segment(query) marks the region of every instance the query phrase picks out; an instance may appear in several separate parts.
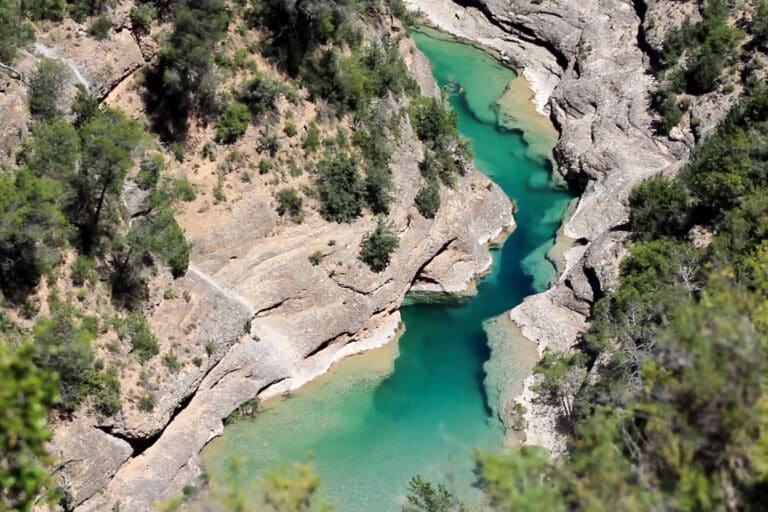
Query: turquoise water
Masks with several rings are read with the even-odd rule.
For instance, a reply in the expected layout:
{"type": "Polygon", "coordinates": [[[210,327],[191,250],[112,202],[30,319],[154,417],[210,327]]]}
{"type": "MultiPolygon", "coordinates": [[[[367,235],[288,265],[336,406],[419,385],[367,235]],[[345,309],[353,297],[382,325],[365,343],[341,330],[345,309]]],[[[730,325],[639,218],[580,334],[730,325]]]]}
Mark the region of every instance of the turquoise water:
{"type": "Polygon", "coordinates": [[[323,490],[340,511],[399,511],[409,478],[418,473],[431,480],[446,482],[466,501],[478,508],[482,507],[480,493],[473,486],[473,453],[478,449],[498,449],[502,442],[500,428],[490,416],[483,385],[483,365],[489,354],[483,322],[514,307],[527,295],[542,288],[555,276],[554,267],[545,258],[571,195],[551,185],[548,162],[526,157],[526,146],[519,134],[499,130],[493,105],[515,74],[486,54],[469,46],[435,38],[419,31],[413,35],[419,47],[433,63],[435,77],[441,86],[456,82],[463,87],[465,94],[450,96],[450,103],[458,113],[460,133],[472,139],[478,167],[504,189],[517,203],[517,229],[500,248],[493,249],[494,263],[490,273],[479,284],[476,298],[457,304],[411,304],[401,310],[406,330],[397,345],[342,361],[332,373],[263,411],[256,418],[227,427],[223,436],[210,444],[203,454],[212,479],[222,474],[227,458],[238,455],[248,485],[281,461],[304,460],[312,452],[315,467],[323,479],[323,490]]]}

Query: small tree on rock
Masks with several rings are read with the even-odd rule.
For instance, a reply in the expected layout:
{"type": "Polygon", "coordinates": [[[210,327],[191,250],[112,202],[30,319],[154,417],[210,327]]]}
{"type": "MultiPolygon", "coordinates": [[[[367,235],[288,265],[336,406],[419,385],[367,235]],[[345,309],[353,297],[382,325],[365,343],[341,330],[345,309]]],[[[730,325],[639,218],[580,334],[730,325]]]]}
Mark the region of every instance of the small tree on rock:
{"type": "Polygon", "coordinates": [[[377,225],[374,231],[367,237],[363,240],[360,259],[368,265],[373,272],[380,272],[386,268],[389,264],[392,253],[399,247],[399,239],[392,231],[392,224],[387,222],[384,217],[379,217],[377,225]]]}

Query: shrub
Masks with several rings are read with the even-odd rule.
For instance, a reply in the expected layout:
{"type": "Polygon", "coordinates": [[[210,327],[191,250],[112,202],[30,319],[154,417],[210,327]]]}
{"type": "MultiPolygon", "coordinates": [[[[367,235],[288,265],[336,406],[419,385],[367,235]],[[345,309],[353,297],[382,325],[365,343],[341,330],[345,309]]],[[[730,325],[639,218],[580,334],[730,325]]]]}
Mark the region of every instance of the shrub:
{"type": "Polygon", "coordinates": [[[130,17],[133,29],[137,32],[147,34],[151,23],[157,19],[158,14],[155,6],[149,3],[140,3],[135,5],[131,8],[130,17]]]}
{"type": "Polygon", "coordinates": [[[95,262],[92,258],[82,255],[78,255],[72,265],[71,274],[72,283],[77,286],[81,286],[86,283],[94,284],[98,277],[95,267],[95,262]]]}
{"type": "Polygon", "coordinates": [[[272,164],[271,160],[267,159],[262,159],[259,163],[259,174],[263,175],[268,173],[271,169],[272,168],[272,164]]]}
{"type": "Polygon", "coordinates": [[[324,257],[324,255],[321,250],[316,250],[308,258],[310,262],[313,266],[315,266],[319,265],[322,261],[324,257]]]}
{"type": "Polygon", "coordinates": [[[419,97],[411,102],[409,109],[410,120],[419,139],[431,146],[442,144],[446,137],[457,137],[458,131],[457,125],[458,119],[455,112],[446,108],[441,100],[429,97],[419,97]]]}
{"type": "Polygon", "coordinates": [[[36,21],[45,19],[55,21],[61,21],[65,15],[67,10],[67,2],[64,0],[26,0],[23,2],[19,2],[21,8],[31,19],[36,21]]]}
{"type": "Polygon", "coordinates": [[[285,84],[276,79],[266,76],[261,73],[256,73],[256,75],[240,87],[235,94],[238,101],[246,105],[254,118],[256,118],[267,112],[275,111],[278,99],[287,94],[290,88],[285,84]]]}
{"type": "Polygon", "coordinates": [[[714,91],[717,87],[724,63],[724,61],[722,57],[708,50],[703,50],[696,53],[688,65],[686,73],[687,85],[687,91],[693,94],[703,94],[714,91]]]}
{"type": "Polygon", "coordinates": [[[171,210],[168,206],[161,206],[144,218],[138,221],[133,229],[129,234],[129,239],[134,252],[141,256],[152,255],[169,268],[175,277],[182,275],[186,272],[189,261],[189,246],[180,227],[175,219],[171,210]]]}
{"type": "Polygon", "coordinates": [[[16,51],[18,47],[34,39],[34,30],[28,23],[24,23],[16,1],[12,0],[0,0],[0,61],[7,63],[12,63],[16,56],[16,51]]]}
{"type": "Polygon", "coordinates": [[[308,89],[312,97],[324,98],[342,112],[364,112],[374,98],[384,98],[390,91],[396,95],[405,92],[412,93],[418,90],[394,44],[383,47],[378,44],[373,44],[366,48],[354,48],[350,55],[346,55],[337,48],[326,49],[318,58],[312,58],[302,70],[302,82],[308,89]]]}
{"type": "Polygon", "coordinates": [[[88,28],[88,33],[92,36],[99,40],[106,39],[112,27],[111,20],[107,16],[103,15],[99,15],[88,28]]]}
{"type": "Polygon", "coordinates": [[[321,46],[330,43],[348,43],[354,46],[360,43],[360,33],[353,26],[352,20],[356,10],[361,8],[356,2],[326,2],[315,0],[309,0],[305,2],[281,2],[269,0],[254,0],[251,8],[246,14],[250,27],[257,27],[265,32],[265,40],[263,46],[264,53],[285,68],[291,75],[296,76],[307,60],[321,46]]]}
{"type": "Polygon", "coordinates": [[[429,180],[419,191],[415,198],[415,204],[420,214],[426,218],[434,218],[441,204],[440,197],[440,190],[438,182],[434,180],[429,180]]]}
{"type": "Polygon", "coordinates": [[[66,412],[72,412],[77,409],[89,391],[93,373],[94,357],[91,345],[94,334],[82,326],[77,326],[74,321],[72,308],[67,305],[56,305],[51,317],[39,320],[33,330],[37,352],[35,363],[41,368],[57,372],[59,380],[59,392],[61,400],[57,407],[66,412]]]}
{"type": "Polygon", "coordinates": [[[226,197],[223,189],[224,181],[223,176],[218,176],[217,181],[213,189],[214,204],[218,204],[226,201],[226,197]]]}
{"type": "Polygon", "coordinates": [[[228,106],[226,110],[219,119],[216,134],[216,140],[221,143],[230,143],[234,141],[245,133],[250,122],[250,115],[248,107],[238,102],[231,102],[228,106]]]}
{"type": "Polygon", "coordinates": [[[91,380],[91,385],[94,395],[92,409],[98,414],[109,417],[113,416],[119,413],[122,406],[120,398],[120,384],[115,369],[110,369],[106,372],[93,372],[93,376],[91,380]]]}
{"type": "Polygon", "coordinates": [[[307,131],[303,138],[302,142],[302,146],[309,155],[316,152],[320,145],[320,131],[318,125],[313,121],[308,127],[307,131]]]}
{"type": "Polygon", "coordinates": [[[196,196],[196,191],[192,184],[185,178],[173,178],[172,185],[173,190],[172,197],[177,198],[185,202],[190,202],[195,200],[196,196]]]}
{"type": "Polygon", "coordinates": [[[139,313],[132,313],[126,320],[126,326],[131,339],[132,350],[141,362],[143,363],[159,353],[159,345],[156,338],[149,328],[144,317],[139,313]]]}
{"type": "Polygon", "coordinates": [[[392,225],[386,222],[385,217],[379,217],[376,228],[363,241],[360,255],[360,259],[369,266],[372,271],[377,272],[383,271],[389,264],[392,253],[396,250],[399,245],[399,239],[392,231],[392,225]]]}
{"type": "Polygon", "coordinates": [[[165,161],[162,155],[158,153],[154,153],[147,158],[142,159],[139,165],[139,172],[138,172],[135,180],[140,189],[145,190],[151,190],[158,182],[160,174],[165,167],[165,161]]]}
{"type": "Polygon", "coordinates": [[[283,129],[284,133],[289,137],[291,137],[295,136],[298,132],[298,130],[295,124],[291,121],[287,121],[283,129]]]}
{"type": "Polygon", "coordinates": [[[317,186],[321,204],[321,214],[327,221],[342,222],[350,222],[361,214],[364,202],[365,190],[364,184],[358,172],[358,161],[354,156],[345,153],[332,155],[327,154],[317,163],[317,186]]]}
{"type": "Polygon", "coordinates": [[[654,97],[654,105],[656,109],[662,117],[659,129],[662,134],[668,135],[672,129],[678,125],[683,118],[684,112],[680,102],[672,91],[666,89],[658,91],[654,97]]]}
{"type": "Polygon", "coordinates": [[[292,188],[288,188],[281,190],[278,194],[278,202],[277,213],[281,216],[289,215],[294,222],[300,223],[303,219],[302,204],[303,206],[303,199],[296,189],[292,188]]]}
{"type": "Polygon", "coordinates": [[[630,225],[633,232],[639,237],[645,239],[653,239],[664,236],[674,236],[684,233],[687,229],[688,196],[683,188],[676,182],[670,180],[661,175],[657,175],[644,181],[632,190],[629,199],[629,203],[631,207],[630,218],[630,225]]]}
{"type": "Polygon", "coordinates": [[[159,53],[156,63],[146,74],[146,95],[147,107],[154,128],[167,140],[182,141],[187,134],[189,114],[194,112],[206,120],[213,118],[222,110],[216,90],[217,77],[214,73],[213,50],[217,42],[225,37],[230,18],[224,0],[185,0],[174,4],[174,28],[159,53]]]}
{"type": "Polygon", "coordinates": [[[139,397],[138,406],[139,410],[146,412],[152,412],[156,404],[156,398],[154,392],[150,391],[146,391],[139,397]]]}
{"type": "Polygon", "coordinates": [[[61,92],[63,89],[66,77],[66,73],[63,64],[49,59],[42,59],[38,65],[37,71],[32,79],[30,86],[30,93],[29,104],[32,115],[40,119],[51,120],[59,116],[61,113],[58,106],[61,92]]]}
{"type": "Polygon", "coordinates": [[[34,364],[35,348],[31,343],[25,343],[11,349],[3,341],[0,345],[0,410],[4,411],[0,417],[0,480],[2,487],[2,507],[6,510],[29,510],[41,504],[37,495],[50,483],[48,441],[52,435],[46,421],[50,409],[57,400],[57,386],[55,374],[34,364]]]}
{"type": "Polygon", "coordinates": [[[180,361],[179,363],[177,356],[173,352],[169,352],[162,356],[162,362],[165,367],[172,373],[177,373],[181,366],[180,361]]]}
{"type": "Polygon", "coordinates": [[[273,159],[276,155],[280,146],[279,139],[276,133],[272,131],[268,131],[259,138],[259,142],[258,151],[267,151],[273,159]]]}

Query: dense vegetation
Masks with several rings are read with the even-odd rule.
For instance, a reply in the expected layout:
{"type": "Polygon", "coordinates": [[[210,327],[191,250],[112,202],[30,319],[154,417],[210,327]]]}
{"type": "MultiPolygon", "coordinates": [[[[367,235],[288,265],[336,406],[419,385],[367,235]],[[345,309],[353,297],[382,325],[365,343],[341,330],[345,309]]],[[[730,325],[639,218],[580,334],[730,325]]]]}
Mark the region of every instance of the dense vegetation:
{"type": "MultiPolygon", "coordinates": [[[[98,99],[82,89],[70,106],[62,95],[66,74],[61,63],[42,58],[37,69],[29,78],[29,104],[33,122],[29,135],[15,151],[15,161],[4,161],[0,167],[0,340],[0,404],[4,413],[0,423],[0,510],[28,510],[43,486],[53,489],[45,495],[66,504],[67,490],[58,491],[48,483],[43,466],[48,462],[43,444],[51,435],[42,427],[50,408],[63,418],[85,409],[100,418],[118,415],[122,408],[116,362],[99,359],[93,341],[111,330],[131,339],[139,363],[158,353],[157,343],[138,310],[130,314],[121,308],[135,308],[146,299],[148,279],[160,264],[177,276],[187,271],[189,247],[172,213],[172,203],[179,198],[189,198],[189,185],[163,176],[164,159],[150,137],[133,121],[118,110],[100,107],[98,99]],[[138,212],[127,212],[122,198],[129,180],[146,196],[138,212]],[[82,303],[73,304],[62,298],[62,289],[82,303]],[[99,304],[102,297],[113,301],[93,308],[89,301],[99,304]]],[[[2,58],[11,61],[16,47],[29,39],[14,5],[0,5],[0,33],[12,22],[24,28],[1,42],[2,58]]],[[[66,4],[22,3],[22,7],[34,18],[55,18],[66,4]]],[[[99,12],[102,8],[96,5],[87,8],[86,13],[99,12]]],[[[101,21],[101,31],[112,25],[101,21]]]]}
{"type": "MultiPolygon", "coordinates": [[[[694,24],[687,18],[681,26],[672,28],[666,35],[663,45],[664,56],[663,63],[663,83],[654,97],[654,105],[662,116],[659,128],[661,132],[666,134],[679,123],[690,105],[690,100],[678,97],[681,94],[700,95],[716,91],[723,81],[723,69],[736,64],[739,56],[739,44],[745,36],[744,32],[731,23],[731,9],[735,14],[744,7],[731,6],[724,0],[708,0],[702,7],[702,21],[694,24]]],[[[750,31],[760,32],[760,17],[756,16],[752,19],[750,31]]],[[[758,11],[766,8],[762,0],[758,4],[758,11]]]]}
{"type": "Polygon", "coordinates": [[[483,481],[499,510],[651,510],[763,510],[767,483],[768,432],[765,355],[768,344],[768,162],[763,149],[768,138],[768,85],[753,82],[711,139],[698,148],[687,167],[673,180],[658,176],[643,183],[631,194],[631,228],[636,240],[622,266],[620,286],[593,307],[593,328],[585,337],[580,353],[547,355],[539,365],[541,400],[560,408],[572,438],[569,454],[561,464],[553,463],[539,448],[527,447],[507,456],[484,456],[479,460],[483,481]]]}

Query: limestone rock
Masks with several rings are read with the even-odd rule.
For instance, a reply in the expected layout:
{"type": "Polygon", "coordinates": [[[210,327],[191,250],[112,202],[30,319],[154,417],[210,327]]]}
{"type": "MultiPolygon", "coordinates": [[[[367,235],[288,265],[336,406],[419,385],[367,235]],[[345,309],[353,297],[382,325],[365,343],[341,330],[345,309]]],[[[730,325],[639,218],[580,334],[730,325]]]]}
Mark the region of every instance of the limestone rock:
{"type": "MultiPolygon", "coordinates": [[[[535,102],[540,112],[549,114],[562,135],[555,149],[560,173],[583,190],[578,205],[563,227],[563,233],[580,244],[566,252],[566,271],[553,289],[528,298],[511,312],[512,319],[522,328],[523,334],[538,343],[539,349],[569,350],[586,327],[591,304],[615,284],[621,259],[626,253],[628,210],[627,201],[630,190],[646,177],[661,172],[672,174],[681,168],[695,140],[689,136],[659,137],[653,127],[657,115],[650,109],[650,98],[658,86],[652,71],[666,31],[690,14],[695,23],[699,9],[695,1],[642,0],[635,3],[623,0],[550,0],[534,3],[524,0],[475,0],[456,2],[444,0],[405,0],[409,7],[421,10],[430,22],[449,32],[487,46],[517,60],[535,91],[535,102]]],[[[556,430],[556,411],[545,410],[531,400],[530,378],[522,395],[528,409],[528,442],[541,443],[555,453],[562,453],[566,444],[556,430]]],[[[710,133],[727,112],[739,88],[724,97],[713,95],[696,99],[691,109],[691,120],[695,119],[697,140],[710,133]]]]}
{"type": "MultiPolygon", "coordinates": [[[[284,221],[277,216],[271,191],[254,187],[249,194],[206,216],[204,225],[185,224],[187,217],[179,217],[192,248],[189,272],[171,284],[176,292],[190,299],[165,299],[162,290],[172,283],[158,276],[147,313],[149,324],[159,339],[161,355],[173,351],[183,364],[176,372],[164,371],[160,356],[126,371],[137,382],[142,372],[162,377],[156,385],[157,404],[149,414],[129,405],[111,428],[114,433],[139,441],[146,449],[122,465],[106,488],[82,504],[79,511],[106,511],[119,501],[121,512],[145,512],[157,501],[177,495],[200,472],[199,451],[223,430],[222,421],[239,405],[255,396],[264,398],[291,391],[324,372],[342,357],[385,344],[397,334],[400,323],[399,306],[419,273],[428,268],[443,291],[460,290],[491,263],[486,244],[514,224],[511,203],[499,187],[472,167],[454,189],[442,188],[440,209],[433,220],[419,216],[413,201],[423,181],[418,166],[424,152],[405,116],[400,127],[401,138],[394,151],[391,166],[395,189],[389,216],[401,244],[385,270],[373,273],[359,258],[361,240],[376,227],[376,219],[368,214],[349,224],[328,223],[315,212],[308,212],[301,225],[284,221]],[[319,264],[310,263],[309,256],[318,250],[323,256],[319,264]],[[210,340],[217,348],[211,357],[204,353],[210,340]],[[203,360],[199,367],[188,363],[195,355],[203,360]]],[[[409,65],[420,67],[424,92],[439,93],[427,80],[425,58],[410,48],[409,65]]]]}
{"type": "Polygon", "coordinates": [[[88,418],[79,418],[73,421],[57,426],[54,430],[54,436],[51,442],[51,453],[56,458],[57,464],[54,474],[60,477],[71,495],[71,503],[76,506],[86,500],[105,487],[115,473],[130,457],[133,451],[129,444],[92,426],[88,418]]]}

